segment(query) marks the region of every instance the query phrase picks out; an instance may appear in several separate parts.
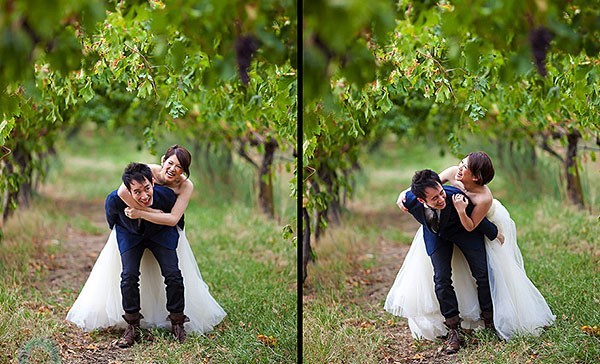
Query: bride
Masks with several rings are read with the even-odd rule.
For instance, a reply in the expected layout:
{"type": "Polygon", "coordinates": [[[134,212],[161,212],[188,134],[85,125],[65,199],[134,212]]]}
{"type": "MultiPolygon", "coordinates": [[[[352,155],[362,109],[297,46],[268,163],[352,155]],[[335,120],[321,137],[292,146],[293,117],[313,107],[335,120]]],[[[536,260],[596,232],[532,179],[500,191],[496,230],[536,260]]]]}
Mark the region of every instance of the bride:
{"type": "MultiPolygon", "coordinates": [[[[190,153],[183,147],[175,145],[168,148],[161,160],[161,165],[149,164],[156,184],[171,188],[178,197],[170,213],[143,207],[133,199],[122,183],[119,189],[119,197],[129,206],[126,211],[132,219],[141,218],[156,224],[178,226],[179,238],[178,245],[176,250],[184,283],[185,314],[190,318],[186,328],[191,332],[204,333],[210,331],[225,317],[226,313],[210,294],[208,286],[203,280],[192,250],[183,229],[183,216],[193,192],[193,184],[189,178],[191,159],[190,153]]],[[[113,229],[90,274],[78,297],[68,313],[67,319],[86,331],[115,325],[124,327],[122,302],[120,286],[122,266],[117,242],[115,229],[113,229]]],[[[143,316],[141,327],[160,327],[169,328],[171,324],[167,317],[165,288],[158,263],[150,251],[146,250],[143,255],[140,267],[140,296],[143,316]]]]}
{"type": "MultiPolygon", "coordinates": [[[[485,241],[489,277],[493,307],[493,319],[496,331],[505,341],[517,334],[528,334],[539,335],[544,327],[552,324],[555,318],[543,297],[527,276],[524,268],[522,256],[517,243],[516,227],[507,210],[498,200],[494,199],[490,190],[486,185],[494,177],[494,170],[489,156],[483,152],[474,152],[466,156],[459,165],[447,168],[439,176],[443,183],[447,182],[460,189],[466,194],[475,206],[470,217],[464,212],[468,202],[462,199],[454,199],[453,203],[466,230],[473,231],[485,216],[497,226],[504,236],[504,244],[498,240],[490,241],[486,236],[485,241]]],[[[414,237],[412,244],[385,302],[385,310],[395,315],[407,318],[413,337],[432,340],[447,333],[434,290],[433,267],[425,249],[422,226],[414,237]]],[[[452,261],[452,280],[457,296],[463,327],[473,329],[481,326],[476,286],[462,252],[455,245],[452,261]]],[[[406,191],[402,191],[396,204],[403,210],[407,211],[403,204],[406,191]]]]}

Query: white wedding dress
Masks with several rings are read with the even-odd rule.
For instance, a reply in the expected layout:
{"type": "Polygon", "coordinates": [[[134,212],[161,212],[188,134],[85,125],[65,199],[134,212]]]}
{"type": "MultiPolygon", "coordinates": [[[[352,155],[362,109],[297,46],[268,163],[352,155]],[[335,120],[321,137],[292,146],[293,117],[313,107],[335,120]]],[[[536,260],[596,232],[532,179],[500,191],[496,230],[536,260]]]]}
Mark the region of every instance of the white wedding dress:
{"type": "MultiPolygon", "coordinates": [[[[539,335],[544,327],[552,324],[555,318],[543,297],[527,276],[524,268],[522,256],[517,243],[516,227],[507,210],[498,200],[494,200],[487,216],[501,231],[505,237],[505,243],[501,245],[498,240],[491,241],[485,238],[488,269],[494,313],[494,322],[498,335],[506,340],[517,334],[526,334],[539,335]]],[[[433,340],[447,333],[434,290],[433,269],[430,258],[426,253],[421,226],[416,234],[408,253],[392,287],[389,292],[384,306],[385,310],[395,315],[407,318],[413,338],[422,338],[433,340]]],[[[462,252],[455,245],[452,260],[452,279],[457,297],[463,327],[471,329],[484,326],[481,321],[475,281],[471,274],[462,252]]]]}
{"type": "MultiPolygon", "coordinates": [[[[86,331],[112,326],[126,327],[123,317],[122,298],[120,288],[122,265],[116,237],[116,230],[113,229],[90,274],[78,297],[65,318],[86,331]]],[[[184,282],[184,292],[185,306],[184,313],[191,320],[184,325],[188,332],[205,333],[212,330],[227,314],[210,294],[208,286],[203,280],[193,253],[184,231],[178,227],[179,237],[177,252],[180,268],[184,282]]],[[[140,291],[141,313],[144,317],[141,321],[141,327],[159,327],[170,328],[171,324],[167,317],[169,313],[166,309],[166,294],[164,280],[161,274],[159,265],[152,253],[147,248],[143,255],[140,267],[140,291]]]]}

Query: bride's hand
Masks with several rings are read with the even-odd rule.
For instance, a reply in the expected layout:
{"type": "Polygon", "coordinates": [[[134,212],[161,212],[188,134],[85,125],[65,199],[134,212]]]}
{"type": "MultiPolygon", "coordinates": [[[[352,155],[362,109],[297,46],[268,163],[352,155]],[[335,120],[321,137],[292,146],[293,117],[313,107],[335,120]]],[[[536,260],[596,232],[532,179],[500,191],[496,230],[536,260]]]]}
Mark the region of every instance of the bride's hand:
{"type": "Polygon", "coordinates": [[[132,219],[136,219],[141,218],[141,211],[135,208],[128,207],[126,208],[125,209],[125,214],[128,218],[132,219]]]}
{"type": "Polygon", "coordinates": [[[406,190],[405,190],[401,192],[398,198],[396,203],[401,210],[405,212],[408,212],[408,210],[404,205],[404,204],[406,201],[406,190]]]}
{"type": "Polygon", "coordinates": [[[499,240],[500,244],[503,245],[505,240],[505,238],[503,234],[499,231],[498,233],[497,240],[499,240]]]}
{"type": "Polygon", "coordinates": [[[458,212],[464,212],[466,208],[468,205],[468,201],[466,197],[463,195],[458,193],[453,195],[453,203],[455,207],[458,212]]]}

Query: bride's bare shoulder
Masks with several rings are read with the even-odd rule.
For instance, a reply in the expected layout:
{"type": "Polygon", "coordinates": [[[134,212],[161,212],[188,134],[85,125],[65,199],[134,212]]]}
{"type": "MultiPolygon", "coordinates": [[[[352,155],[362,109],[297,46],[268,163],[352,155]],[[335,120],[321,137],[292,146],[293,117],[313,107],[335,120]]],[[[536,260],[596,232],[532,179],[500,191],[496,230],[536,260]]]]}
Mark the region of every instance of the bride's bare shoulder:
{"type": "Polygon", "coordinates": [[[493,200],[493,198],[494,198],[491,190],[486,184],[485,189],[485,195],[486,199],[493,200]]]}
{"type": "Polygon", "coordinates": [[[192,182],[189,178],[187,178],[183,180],[180,185],[182,190],[184,191],[188,191],[189,189],[190,193],[192,190],[193,192],[194,186],[192,182]]]}
{"type": "Polygon", "coordinates": [[[187,198],[191,197],[194,187],[192,181],[189,179],[180,179],[179,182],[175,183],[174,185],[170,186],[169,187],[174,190],[175,193],[179,196],[184,195],[182,196],[187,196],[187,198]]]}
{"type": "Polygon", "coordinates": [[[484,187],[479,193],[475,194],[474,198],[473,199],[475,204],[491,204],[493,197],[491,190],[486,186],[482,186],[484,187]]]}

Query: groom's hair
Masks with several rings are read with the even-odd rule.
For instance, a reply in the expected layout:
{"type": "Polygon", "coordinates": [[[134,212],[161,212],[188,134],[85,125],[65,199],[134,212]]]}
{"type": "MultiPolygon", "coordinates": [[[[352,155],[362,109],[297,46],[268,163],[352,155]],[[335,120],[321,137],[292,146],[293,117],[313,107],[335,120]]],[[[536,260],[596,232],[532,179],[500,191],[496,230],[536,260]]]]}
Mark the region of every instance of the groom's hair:
{"type": "Polygon", "coordinates": [[[438,188],[438,184],[442,185],[441,181],[437,173],[429,169],[426,169],[415,172],[414,177],[413,175],[411,186],[411,191],[415,196],[424,200],[426,199],[425,190],[428,187],[436,189],[438,188]]]}
{"type": "Polygon", "coordinates": [[[130,185],[133,180],[141,184],[147,180],[151,183],[153,178],[151,168],[145,164],[132,162],[125,169],[122,176],[122,181],[129,191],[130,189],[130,185]]]}

